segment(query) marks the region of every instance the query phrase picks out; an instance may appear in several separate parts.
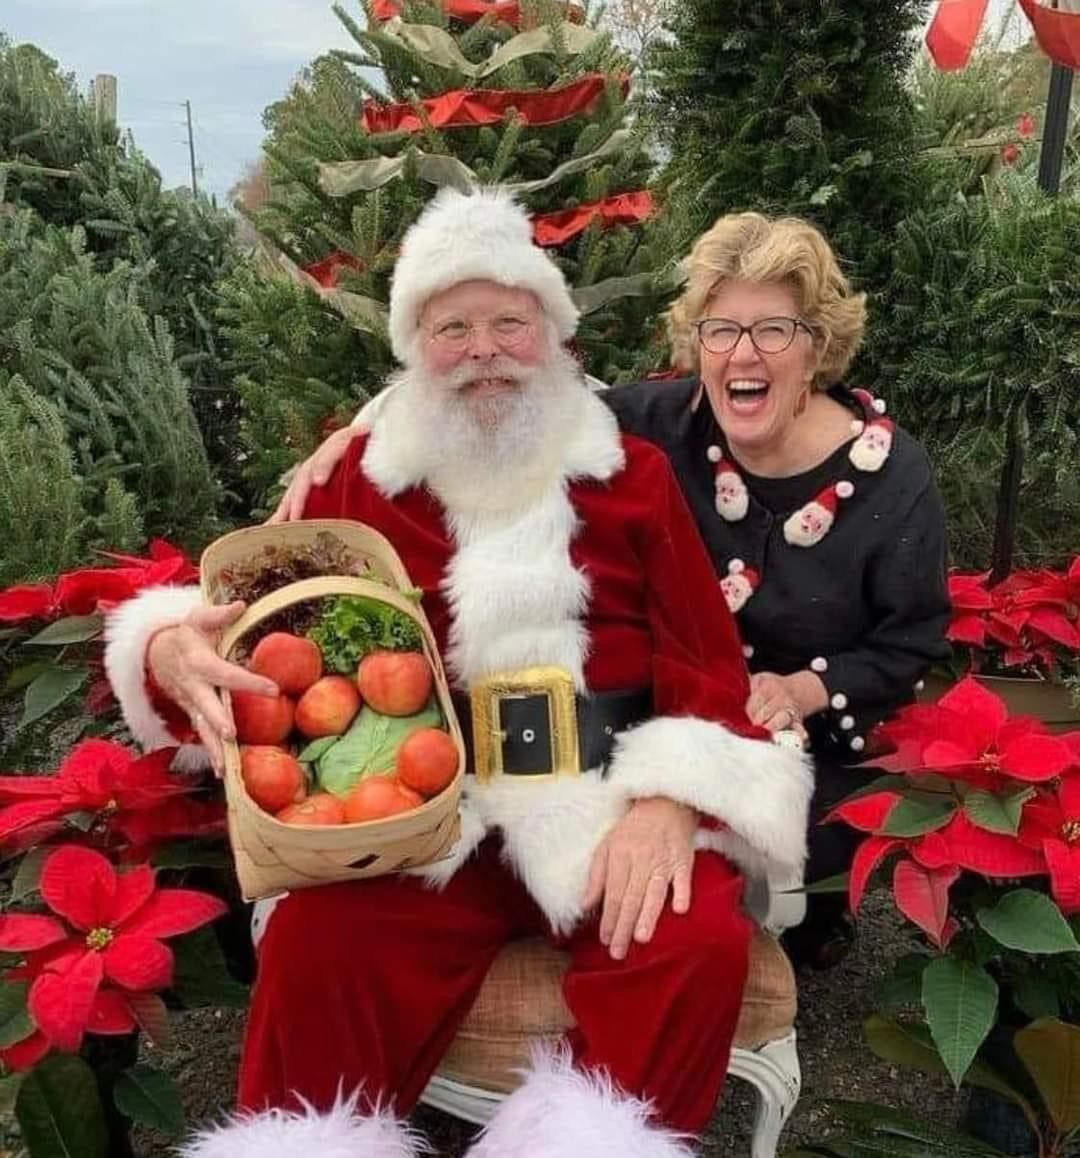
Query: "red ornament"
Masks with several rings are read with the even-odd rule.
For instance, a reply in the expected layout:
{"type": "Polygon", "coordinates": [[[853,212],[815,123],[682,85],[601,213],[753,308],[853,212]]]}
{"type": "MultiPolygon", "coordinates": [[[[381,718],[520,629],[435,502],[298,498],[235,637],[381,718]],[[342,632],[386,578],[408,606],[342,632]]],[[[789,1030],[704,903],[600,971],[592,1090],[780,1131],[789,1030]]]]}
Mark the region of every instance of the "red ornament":
{"type": "Polygon", "coordinates": [[[967,64],[981,29],[988,5],[988,0],[941,0],[926,35],[926,45],[937,68],[942,71],[962,70],[967,64]]]}
{"type": "MultiPolygon", "coordinates": [[[[589,111],[604,92],[607,77],[593,72],[559,88],[546,90],[453,90],[421,102],[427,122],[434,128],[467,127],[502,123],[507,111],[513,108],[521,120],[530,125],[543,125],[559,123],[589,111]]],[[[362,128],[369,133],[405,132],[416,133],[424,131],[425,124],[411,103],[382,105],[370,100],[363,103],[361,119],[362,128]]],[[[623,77],[620,81],[625,92],[628,87],[629,77],[623,77]]]]}
{"type": "Polygon", "coordinates": [[[629,225],[638,224],[650,216],[654,210],[654,202],[648,190],[614,195],[603,200],[582,205],[573,209],[538,215],[533,217],[533,236],[537,246],[552,247],[562,245],[585,230],[593,221],[598,220],[605,229],[620,224],[629,225]]]}

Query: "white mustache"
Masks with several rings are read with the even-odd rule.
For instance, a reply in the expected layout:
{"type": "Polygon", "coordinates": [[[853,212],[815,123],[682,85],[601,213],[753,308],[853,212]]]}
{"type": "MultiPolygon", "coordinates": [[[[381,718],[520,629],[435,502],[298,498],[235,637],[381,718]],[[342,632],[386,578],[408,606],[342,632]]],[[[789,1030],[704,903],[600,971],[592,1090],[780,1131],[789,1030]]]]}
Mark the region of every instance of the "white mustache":
{"type": "Polygon", "coordinates": [[[483,365],[460,365],[447,372],[444,377],[444,384],[451,389],[460,390],[482,380],[497,378],[507,379],[520,383],[526,376],[528,368],[514,359],[501,355],[497,355],[483,365]]]}

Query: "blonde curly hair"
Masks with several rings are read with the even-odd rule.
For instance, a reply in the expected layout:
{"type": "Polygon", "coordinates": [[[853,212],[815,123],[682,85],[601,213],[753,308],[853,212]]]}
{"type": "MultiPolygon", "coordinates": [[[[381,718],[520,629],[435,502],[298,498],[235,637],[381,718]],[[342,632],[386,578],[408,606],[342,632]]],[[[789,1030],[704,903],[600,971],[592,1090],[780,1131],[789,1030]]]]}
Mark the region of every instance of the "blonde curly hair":
{"type": "Polygon", "coordinates": [[[771,218],[755,212],[724,215],[696,241],[687,260],[688,279],[684,291],[665,315],[675,365],[695,373],[701,368],[695,323],[703,318],[706,305],[723,284],[730,280],[785,283],[794,291],[802,317],[813,331],[819,361],[813,380],[814,389],[824,389],[843,378],[861,342],[866,322],[866,294],[853,292],[828,242],[815,226],[797,217],[771,218]]]}

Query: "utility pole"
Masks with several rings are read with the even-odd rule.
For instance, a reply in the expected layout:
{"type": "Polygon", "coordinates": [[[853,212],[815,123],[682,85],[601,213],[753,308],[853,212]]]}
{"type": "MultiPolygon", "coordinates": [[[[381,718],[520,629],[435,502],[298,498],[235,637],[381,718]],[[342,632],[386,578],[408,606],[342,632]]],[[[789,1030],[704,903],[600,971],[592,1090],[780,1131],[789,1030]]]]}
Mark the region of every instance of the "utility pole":
{"type": "Polygon", "coordinates": [[[193,135],[191,105],[190,100],[185,100],[189,152],[190,164],[191,186],[193,195],[197,195],[198,191],[197,186],[196,166],[193,135]]]}

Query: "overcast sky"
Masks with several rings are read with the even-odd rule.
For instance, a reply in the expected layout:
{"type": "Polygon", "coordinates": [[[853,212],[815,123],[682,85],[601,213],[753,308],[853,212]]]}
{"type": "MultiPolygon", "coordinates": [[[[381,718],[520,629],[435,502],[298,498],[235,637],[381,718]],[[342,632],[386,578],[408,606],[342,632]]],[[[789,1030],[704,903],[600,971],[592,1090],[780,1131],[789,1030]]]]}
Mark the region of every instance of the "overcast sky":
{"type": "MultiPolygon", "coordinates": [[[[132,130],[140,147],[162,171],[167,185],[177,185],[190,180],[183,101],[191,99],[197,162],[202,186],[223,197],[247,163],[257,157],[262,136],[261,111],[283,94],[296,73],[321,52],[335,46],[350,47],[354,44],[331,10],[330,0],[0,0],[0,28],[16,42],[31,41],[55,58],[85,86],[95,73],[112,73],[118,78],[120,122],[132,130]]],[[[992,10],[999,14],[1012,6],[1012,0],[993,0],[992,10]]],[[[346,11],[360,15],[358,0],[343,0],[346,11]]]]}

